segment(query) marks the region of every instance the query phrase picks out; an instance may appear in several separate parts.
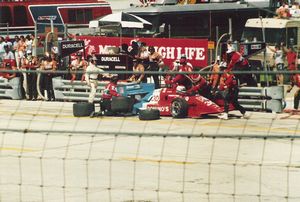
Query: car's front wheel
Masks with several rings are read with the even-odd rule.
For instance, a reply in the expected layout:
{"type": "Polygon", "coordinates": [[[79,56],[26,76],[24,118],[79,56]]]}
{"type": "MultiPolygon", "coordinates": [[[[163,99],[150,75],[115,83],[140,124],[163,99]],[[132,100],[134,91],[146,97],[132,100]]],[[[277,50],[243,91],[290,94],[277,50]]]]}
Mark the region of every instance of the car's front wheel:
{"type": "Polygon", "coordinates": [[[187,116],[188,112],[188,105],[187,101],[181,98],[176,98],[172,101],[171,108],[171,113],[174,118],[185,118],[187,116]]]}

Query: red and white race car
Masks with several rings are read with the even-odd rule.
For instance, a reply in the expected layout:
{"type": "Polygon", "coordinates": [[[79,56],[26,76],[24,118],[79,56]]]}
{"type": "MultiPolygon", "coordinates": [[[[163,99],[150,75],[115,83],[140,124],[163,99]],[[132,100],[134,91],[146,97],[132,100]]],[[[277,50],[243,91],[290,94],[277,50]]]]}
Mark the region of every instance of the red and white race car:
{"type": "MultiPolygon", "coordinates": [[[[146,109],[151,109],[151,108],[160,110],[160,116],[172,116],[176,118],[180,118],[189,117],[194,118],[202,116],[200,115],[214,114],[223,112],[223,107],[219,106],[214,102],[198,94],[194,95],[189,95],[185,92],[180,91],[180,86],[175,87],[156,89],[153,93],[151,97],[149,97],[148,102],[143,102],[141,108],[146,109]]],[[[219,100],[219,104],[223,102],[219,100]]]]}

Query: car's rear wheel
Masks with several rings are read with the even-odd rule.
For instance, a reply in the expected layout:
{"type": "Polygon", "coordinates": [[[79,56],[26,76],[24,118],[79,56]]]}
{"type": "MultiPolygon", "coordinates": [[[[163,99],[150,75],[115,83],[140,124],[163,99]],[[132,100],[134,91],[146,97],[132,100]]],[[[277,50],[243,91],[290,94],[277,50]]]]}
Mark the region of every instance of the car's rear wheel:
{"type": "Polygon", "coordinates": [[[128,97],[124,97],[120,96],[121,97],[113,97],[112,100],[111,105],[111,109],[113,112],[120,113],[127,113],[131,111],[132,109],[133,104],[132,99],[128,97]]]}
{"type": "Polygon", "coordinates": [[[171,108],[171,113],[174,118],[185,118],[187,116],[188,110],[188,105],[187,101],[181,98],[176,98],[172,101],[171,108]]]}
{"type": "Polygon", "coordinates": [[[95,109],[94,104],[92,103],[81,102],[77,103],[74,103],[73,106],[73,114],[75,117],[79,117],[90,116],[93,111],[94,113],[95,109]]]}

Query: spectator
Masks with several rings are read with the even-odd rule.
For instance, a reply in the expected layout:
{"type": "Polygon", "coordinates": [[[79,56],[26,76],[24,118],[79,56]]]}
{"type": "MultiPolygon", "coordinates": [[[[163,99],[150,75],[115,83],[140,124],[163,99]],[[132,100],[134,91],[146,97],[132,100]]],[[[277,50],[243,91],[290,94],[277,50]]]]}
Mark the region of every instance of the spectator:
{"type": "MultiPolygon", "coordinates": [[[[4,61],[3,64],[3,68],[1,69],[8,70],[16,70],[15,66],[14,65],[14,61],[4,61]]],[[[1,73],[0,71],[0,77],[1,77],[5,78],[9,80],[16,77],[16,73],[15,72],[11,73],[1,73]]]]}
{"type": "Polygon", "coordinates": [[[144,72],[145,70],[143,65],[141,61],[136,59],[132,62],[134,63],[133,68],[134,74],[127,80],[131,82],[133,81],[139,83],[144,82],[142,83],[146,83],[147,82],[144,72]]]}
{"type": "MultiPolygon", "coordinates": [[[[38,93],[37,92],[37,76],[36,72],[30,72],[26,73],[27,78],[28,96],[28,100],[33,100],[33,101],[37,100],[38,93]]],[[[26,53],[26,58],[24,58],[22,64],[22,68],[26,69],[27,70],[32,70],[30,71],[36,70],[39,66],[39,62],[37,57],[36,56],[32,56],[32,52],[29,50],[27,50],[26,53]]]]}
{"type": "Polygon", "coordinates": [[[12,50],[12,41],[11,43],[10,39],[8,35],[5,39],[5,40],[4,42],[6,47],[7,45],[9,49],[12,50]]]}
{"type": "Polygon", "coordinates": [[[5,52],[4,46],[5,46],[4,38],[1,36],[0,37],[0,63],[3,59],[3,56],[5,52]]]}
{"type": "Polygon", "coordinates": [[[9,47],[9,46],[6,45],[4,46],[5,52],[3,56],[3,60],[15,60],[15,59],[14,55],[9,47]]]}
{"type": "Polygon", "coordinates": [[[71,81],[77,80],[81,80],[82,78],[82,74],[78,74],[78,71],[84,71],[86,68],[87,64],[85,60],[83,59],[82,58],[82,54],[81,52],[77,52],[76,57],[71,63],[70,65],[71,75],[71,81]]]}
{"type": "MultiPolygon", "coordinates": [[[[276,45],[274,49],[268,46],[266,47],[269,48],[274,54],[275,67],[277,71],[283,71],[284,69],[284,63],[283,59],[284,53],[281,48],[282,44],[282,42],[280,45],[276,45]]],[[[279,85],[283,85],[284,79],[284,77],[282,73],[276,75],[277,84],[279,85]]]]}
{"type": "Polygon", "coordinates": [[[17,55],[16,59],[17,67],[20,68],[21,63],[21,59],[24,57],[26,48],[26,45],[24,36],[20,36],[20,40],[18,41],[17,50],[17,55]]]}
{"type": "MultiPolygon", "coordinates": [[[[149,52],[149,58],[150,66],[149,70],[152,71],[157,72],[163,68],[164,64],[162,56],[157,52],[155,50],[153,46],[149,46],[148,50],[149,52]]],[[[160,87],[159,76],[158,74],[153,74],[151,75],[154,81],[155,86],[155,90],[156,89],[160,87]]]]}
{"type": "Polygon", "coordinates": [[[17,66],[19,66],[18,63],[17,59],[18,57],[18,50],[17,52],[18,47],[19,37],[17,36],[15,36],[12,48],[13,53],[14,53],[17,64],[17,66]]]}
{"type": "Polygon", "coordinates": [[[41,64],[41,69],[47,72],[43,74],[44,87],[45,87],[47,93],[47,97],[46,95],[48,101],[53,101],[55,100],[53,87],[52,82],[53,73],[55,70],[55,68],[51,58],[49,54],[46,53],[43,60],[41,64]],[[47,73],[48,72],[50,73],[47,73]]]}
{"type": "Polygon", "coordinates": [[[33,56],[37,56],[36,49],[38,46],[38,40],[39,39],[35,38],[34,34],[30,34],[30,37],[32,41],[32,54],[33,56]]]}

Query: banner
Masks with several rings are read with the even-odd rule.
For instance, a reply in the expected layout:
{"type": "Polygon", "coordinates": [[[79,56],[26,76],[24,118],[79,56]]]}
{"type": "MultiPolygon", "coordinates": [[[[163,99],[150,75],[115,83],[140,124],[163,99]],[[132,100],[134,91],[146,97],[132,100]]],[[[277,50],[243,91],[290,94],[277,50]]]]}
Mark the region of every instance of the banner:
{"type": "Polygon", "coordinates": [[[59,41],[58,49],[61,57],[63,58],[64,57],[69,55],[82,49],[84,49],[84,41],[59,41]]]}
{"type": "Polygon", "coordinates": [[[110,47],[120,47],[124,42],[130,46],[133,40],[146,43],[146,46],[154,46],[155,50],[161,54],[164,58],[164,62],[167,66],[171,66],[173,61],[180,59],[181,55],[184,54],[187,56],[188,61],[195,67],[203,67],[207,66],[207,56],[208,40],[204,39],[183,39],[161,38],[139,38],[139,39],[123,37],[122,38],[116,37],[110,37],[88,36],[79,36],[75,38],[78,40],[83,40],[85,43],[86,53],[90,54],[94,51],[99,54],[105,54],[110,47]]]}

